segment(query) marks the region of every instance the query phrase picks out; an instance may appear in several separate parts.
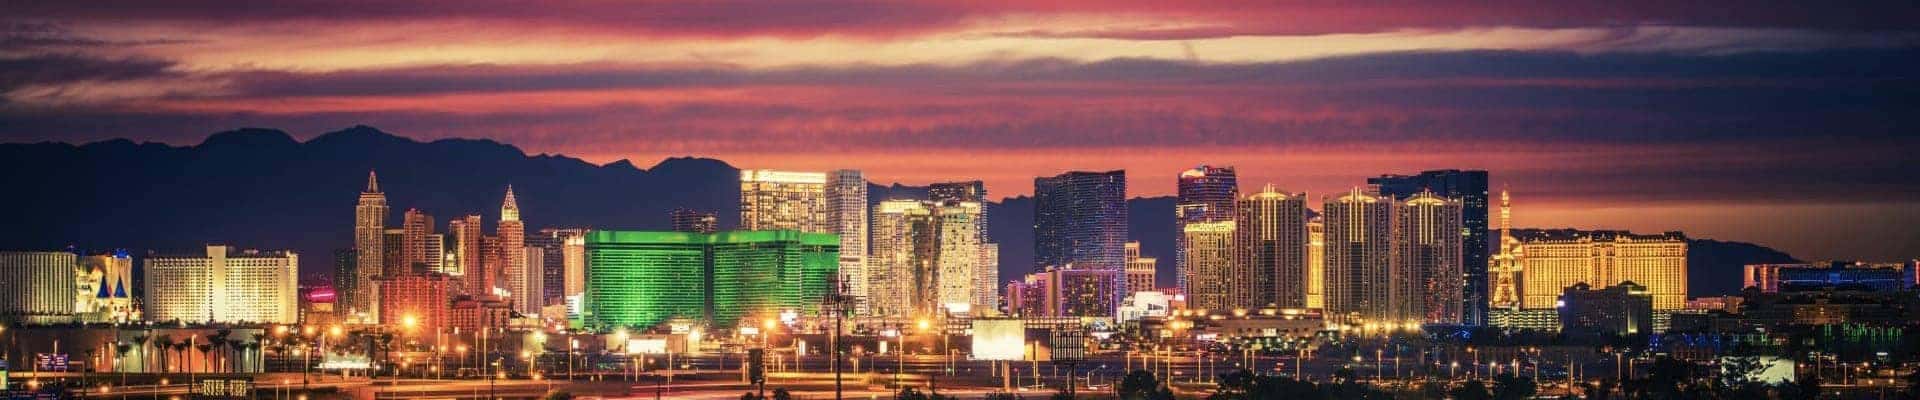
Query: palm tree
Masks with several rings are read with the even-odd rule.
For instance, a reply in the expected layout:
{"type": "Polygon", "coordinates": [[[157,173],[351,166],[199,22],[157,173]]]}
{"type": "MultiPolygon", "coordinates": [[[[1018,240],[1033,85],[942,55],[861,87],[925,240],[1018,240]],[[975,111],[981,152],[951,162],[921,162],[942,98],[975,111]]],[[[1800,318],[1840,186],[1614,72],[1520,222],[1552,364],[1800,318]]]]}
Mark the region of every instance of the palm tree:
{"type": "Polygon", "coordinates": [[[257,333],[252,335],[253,343],[252,347],[256,354],[255,361],[259,367],[258,372],[265,372],[265,365],[266,367],[264,352],[260,351],[267,337],[267,335],[263,333],[257,333]]]}
{"type": "Polygon", "coordinates": [[[184,341],[180,342],[172,342],[172,348],[176,356],[185,360],[180,361],[176,361],[176,363],[185,362],[186,366],[182,371],[191,372],[192,363],[192,359],[186,356],[186,352],[190,346],[189,342],[184,341]]]}
{"type": "Polygon", "coordinates": [[[150,337],[144,334],[140,334],[132,338],[133,345],[140,350],[140,359],[142,364],[143,370],[147,370],[146,366],[150,363],[149,357],[146,348],[150,337]]]}
{"type": "Polygon", "coordinates": [[[224,354],[220,357],[230,369],[230,357],[225,356],[230,354],[229,342],[228,338],[231,334],[230,329],[218,329],[214,335],[209,335],[207,344],[211,348],[207,351],[202,351],[210,354],[208,360],[209,366],[208,371],[212,372],[224,363],[216,363],[211,357],[211,350],[220,350],[229,354],[224,354]]]}
{"type": "Polygon", "coordinates": [[[155,370],[162,373],[168,372],[167,363],[167,350],[173,346],[171,335],[162,334],[151,339],[151,346],[160,351],[158,360],[160,366],[155,370]]]}

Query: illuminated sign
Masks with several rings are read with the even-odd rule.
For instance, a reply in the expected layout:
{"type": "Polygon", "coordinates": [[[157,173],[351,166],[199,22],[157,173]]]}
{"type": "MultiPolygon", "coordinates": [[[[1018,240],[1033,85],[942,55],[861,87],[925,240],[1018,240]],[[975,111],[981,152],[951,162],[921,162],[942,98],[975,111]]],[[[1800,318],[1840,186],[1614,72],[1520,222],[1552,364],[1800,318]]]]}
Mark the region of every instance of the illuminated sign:
{"type": "Polygon", "coordinates": [[[60,372],[67,371],[69,366],[69,358],[67,354],[41,353],[35,353],[35,365],[37,371],[53,371],[60,372]]]}
{"type": "Polygon", "coordinates": [[[628,354],[666,354],[668,346],[667,340],[663,338],[636,338],[627,340],[626,347],[628,354]]]}
{"type": "Polygon", "coordinates": [[[209,378],[196,381],[193,390],[193,397],[197,399],[249,399],[253,397],[254,383],[250,378],[209,378]]]}
{"type": "Polygon", "coordinates": [[[974,319],[972,323],[973,339],[972,358],[979,360],[991,360],[1012,361],[1023,360],[1025,355],[1025,327],[1022,321],[1015,319],[974,319]]]}

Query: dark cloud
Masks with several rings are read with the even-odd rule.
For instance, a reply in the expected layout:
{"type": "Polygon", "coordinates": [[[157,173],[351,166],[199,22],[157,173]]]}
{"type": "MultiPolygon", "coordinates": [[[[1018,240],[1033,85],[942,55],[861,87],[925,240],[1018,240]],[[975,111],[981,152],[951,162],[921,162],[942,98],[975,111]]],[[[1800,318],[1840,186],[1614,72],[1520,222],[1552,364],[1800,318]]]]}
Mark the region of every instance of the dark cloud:
{"type": "MultiPolygon", "coordinates": [[[[174,63],[169,61],[140,58],[109,59],[79,54],[37,54],[14,57],[0,56],[0,95],[26,85],[56,85],[87,81],[120,81],[149,78],[174,77],[180,75],[170,70],[174,63]]],[[[0,102],[5,100],[5,96],[0,96],[0,102]]]]}

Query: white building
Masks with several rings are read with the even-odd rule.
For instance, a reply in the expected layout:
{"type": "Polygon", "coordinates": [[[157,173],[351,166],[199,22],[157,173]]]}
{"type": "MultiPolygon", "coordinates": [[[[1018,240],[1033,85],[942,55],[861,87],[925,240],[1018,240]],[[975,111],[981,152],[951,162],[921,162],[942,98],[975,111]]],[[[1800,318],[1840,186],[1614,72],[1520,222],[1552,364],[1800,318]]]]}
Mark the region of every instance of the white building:
{"type": "MultiPolygon", "coordinates": [[[[868,231],[868,199],[867,182],[859,170],[835,170],[828,175],[825,191],[828,225],[841,240],[838,276],[844,294],[855,299],[865,299],[870,296],[867,279],[866,263],[868,231]]],[[[870,310],[866,301],[856,301],[855,311],[856,315],[868,315],[870,310]]]]}
{"type": "Polygon", "coordinates": [[[145,319],[149,321],[235,322],[298,323],[297,301],[298,255],[290,251],[234,251],[230,246],[208,245],[205,255],[151,256],[146,259],[145,302],[145,319]]]}

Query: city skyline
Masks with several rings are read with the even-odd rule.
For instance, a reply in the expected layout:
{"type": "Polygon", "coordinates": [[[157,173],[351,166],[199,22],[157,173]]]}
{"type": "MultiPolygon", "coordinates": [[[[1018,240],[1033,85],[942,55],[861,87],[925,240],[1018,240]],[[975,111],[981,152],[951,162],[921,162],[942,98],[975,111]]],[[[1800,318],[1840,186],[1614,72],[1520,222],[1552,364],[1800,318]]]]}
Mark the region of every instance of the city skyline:
{"type": "Polygon", "coordinates": [[[566,3],[536,8],[494,2],[373,7],[316,0],[280,7],[235,7],[217,0],[174,5],[31,3],[11,6],[0,30],[0,143],[89,142],[117,138],[180,145],[199,143],[207,133],[243,127],[281,128],[302,140],[361,123],[422,139],[482,139],[514,144],[531,154],[563,154],[597,164],[694,156],[722,159],[739,167],[823,171],[855,168],[880,184],[976,179],[997,196],[1031,195],[1028,179],[1070,170],[1131,170],[1135,196],[1174,195],[1173,172],[1203,164],[1236,166],[1242,183],[1276,185],[1317,195],[1344,190],[1357,172],[1403,173],[1446,168],[1499,171],[1494,187],[1511,187],[1533,210],[1516,224],[1651,230],[1682,229],[1701,236],[1767,243],[1809,258],[1897,258],[1920,252],[1911,226],[1920,225],[1920,163],[1905,150],[1916,146],[1912,69],[1920,62],[1919,11],[1902,2],[1869,1],[1842,8],[1794,2],[1738,7],[1660,2],[1570,2],[1549,7],[1445,1],[1385,5],[1216,2],[1172,4],[1078,0],[1043,6],[1008,2],[805,0],[769,7],[748,2],[566,3]],[[1783,234],[1751,221],[1780,219],[1818,234],[1783,234]],[[1894,237],[1898,245],[1839,238],[1894,237]]]}

